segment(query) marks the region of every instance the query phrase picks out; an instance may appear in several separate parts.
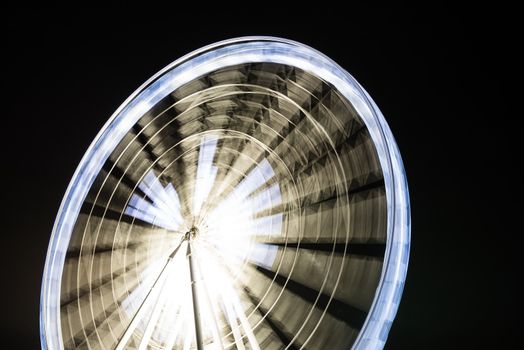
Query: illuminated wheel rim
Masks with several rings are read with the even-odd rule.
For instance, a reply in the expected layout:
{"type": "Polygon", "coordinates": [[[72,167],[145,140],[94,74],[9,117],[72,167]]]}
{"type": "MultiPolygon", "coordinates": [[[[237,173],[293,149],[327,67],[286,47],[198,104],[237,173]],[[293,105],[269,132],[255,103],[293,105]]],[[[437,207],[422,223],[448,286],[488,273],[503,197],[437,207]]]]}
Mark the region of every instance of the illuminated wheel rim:
{"type": "Polygon", "coordinates": [[[104,126],[84,156],[68,188],[55,223],[46,260],[41,299],[41,342],[44,349],[107,348],[218,348],[382,348],[400,301],[408,265],[410,225],[408,190],[400,154],[390,130],[377,106],[353,77],[326,56],[302,44],[277,38],[251,37],[222,41],[194,52],[170,64],[131,95],[104,126]]]}

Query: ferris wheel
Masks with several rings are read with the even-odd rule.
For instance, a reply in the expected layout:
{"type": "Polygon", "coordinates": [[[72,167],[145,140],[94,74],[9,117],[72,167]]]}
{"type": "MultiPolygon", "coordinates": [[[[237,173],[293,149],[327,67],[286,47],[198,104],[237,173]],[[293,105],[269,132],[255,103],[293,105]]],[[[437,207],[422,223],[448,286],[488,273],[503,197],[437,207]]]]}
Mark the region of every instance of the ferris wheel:
{"type": "Polygon", "coordinates": [[[48,251],[41,296],[41,336],[43,349],[349,349],[382,349],[399,304],[407,270],[410,236],[409,197],[401,157],[388,125],[375,103],[351,75],[323,54],[300,43],[272,37],[246,37],[216,43],[180,58],[151,78],[123,103],[96,137],[77,168],[58,213],[48,251]]]}

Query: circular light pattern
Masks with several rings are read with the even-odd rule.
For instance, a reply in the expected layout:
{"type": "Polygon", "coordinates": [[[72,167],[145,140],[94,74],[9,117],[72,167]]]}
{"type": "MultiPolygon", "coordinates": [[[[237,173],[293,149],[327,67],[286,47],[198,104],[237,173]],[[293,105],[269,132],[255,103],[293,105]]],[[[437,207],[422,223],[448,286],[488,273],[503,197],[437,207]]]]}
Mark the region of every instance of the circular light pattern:
{"type": "Polygon", "coordinates": [[[144,84],[116,111],[85,154],[67,190],[54,227],[45,268],[41,302],[41,341],[44,349],[315,349],[382,348],[400,300],[408,264],[410,220],[406,180],[398,148],[382,115],[370,97],[350,75],[328,58],[303,44],[276,38],[255,37],[235,39],[214,44],[175,61],[144,84]]]}

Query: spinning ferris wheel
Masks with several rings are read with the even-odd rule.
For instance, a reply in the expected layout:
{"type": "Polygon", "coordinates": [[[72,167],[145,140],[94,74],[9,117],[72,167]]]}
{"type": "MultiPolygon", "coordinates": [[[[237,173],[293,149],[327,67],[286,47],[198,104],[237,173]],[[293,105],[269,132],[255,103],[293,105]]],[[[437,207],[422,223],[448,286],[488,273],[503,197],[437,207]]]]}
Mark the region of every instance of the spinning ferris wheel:
{"type": "Polygon", "coordinates": [[[114,113],[85,154],[67,190],[54,227],[46,261],[41,302],[41,336],[43,349],[318,349],[381,348],[385,342],[401,296],[408,264],[410,220],[407,186],[400,154],[383,116],[368,94],[348,73],[324,55],[302,44],[277,38],[257,37],[235,39],[208,46],[177,60],[146,82],[114,113]]]}

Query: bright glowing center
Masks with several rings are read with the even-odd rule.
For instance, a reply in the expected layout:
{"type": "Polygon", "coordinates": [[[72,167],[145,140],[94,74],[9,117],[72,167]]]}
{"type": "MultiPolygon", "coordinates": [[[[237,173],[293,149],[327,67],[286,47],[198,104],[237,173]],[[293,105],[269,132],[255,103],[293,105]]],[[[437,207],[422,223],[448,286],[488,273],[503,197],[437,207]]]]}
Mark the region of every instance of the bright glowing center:
{"type": "Polygon", "coordinates": [[[279,184],[268,185],[268,181],[275,175],[269,162],[265,159],[256,165],[234,188],[227,189],[215,181],[217,170],[213,163],[217,137],[202,137],[200,145],[199,160],[189,221],[183,217],[179,196],[171,183],[163,187],[153,170],[146,175],[140,187],[154,203],[147,201],[135,194],[129,203],[127,214],[174,232],[176,237],[168,259],[160,256],[156,263],[142,272],[142,284],[122,303],[130,318],[144,308],[144,314],[151,315],[136,322],[136,328],[144,333],[139,349],[143,349],[151,341],[163,344],[169,349],[177,345],[186,349],[194,338],[195,319],[192,304],[198,302],[203,343],[212,348],[226,348],[234,344],[241,349],[246,337],[252,349],[260,349],[251,329],[250,315],[246,315],[239,293],[248,285],[248,273],[257,266],[272,267],[278,248],[273,245],[263,244],[264,237],[280,235],[282,228],[282,214],[260,216],[261,212],[282,202],[279,184]],[[190,276],[189,263],[194,265],[194,281],[190,276]],[[191,292],[193,283],[198,285],[194,299],[191,292]],[[218,186],[213,197],[210,193],[214,186],[218,186]],[[188,230],[187,222],[193,222],[188,230]],[[187,263],[190,256],[193,262],[187,263]]]}

